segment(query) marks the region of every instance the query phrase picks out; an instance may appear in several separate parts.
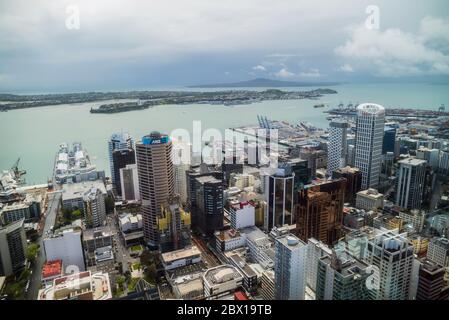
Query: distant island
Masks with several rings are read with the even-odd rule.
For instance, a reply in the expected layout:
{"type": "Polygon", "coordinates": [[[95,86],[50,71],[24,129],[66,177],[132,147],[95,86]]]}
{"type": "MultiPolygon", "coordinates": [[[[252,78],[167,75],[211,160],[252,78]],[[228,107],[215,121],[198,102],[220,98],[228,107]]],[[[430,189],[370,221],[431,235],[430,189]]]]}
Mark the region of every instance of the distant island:
{"type": "Polygon", "coordinates": [[[45,106],[103,101],[110,100],[119,100],[111,103],[106,103],[97,108],[91,108],[90,113],[113,113],[146,109],[158,105],[203,104],[222,105],[229,106],[255,103],[267,100],[317,99],[326,94],[334,94],[338,92],[328,88],[320,88],[306,91],[284,91],[277,89],[268,89],[263,91],[247,90],[227,90],[210,92],[198,91],[140,91],[118,92],[95,92],[58,94],[24,95],[0,94],[0,111],[4,112],[13,110],[45,106]],[[134,100],[135,101],[120,101],[120,100],[134,100]]]}
{"type": "Polygon", "coordinates": [[[207,84],[201,85],[191,85],[186,87],[191,88],[236,88],[265,87],[269,88],[290,87],[313,87],[328,86],[332,86],[340,84],[336,82],[303,82],[285,81],[263,78],[256,78],[256,79],[245,81],[230,83],[207,84]]]}

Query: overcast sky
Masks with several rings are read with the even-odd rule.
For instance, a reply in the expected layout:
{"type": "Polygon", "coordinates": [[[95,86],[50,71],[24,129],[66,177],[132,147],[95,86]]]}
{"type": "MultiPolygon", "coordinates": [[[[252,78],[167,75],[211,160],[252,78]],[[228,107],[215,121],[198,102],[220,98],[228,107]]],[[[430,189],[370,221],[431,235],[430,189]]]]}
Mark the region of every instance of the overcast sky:
{"type": "Polygon", "coordinates": [[[54,91],[123,89],[247,80],[257,77],[301,81],[423,81],[449,82],[449,5],[447,0],[410,1],[402,0],[371,1],[355,0],[151,0],[142,1],[136,0],[0,0],[0,91],[54,91]],[[379,9],[378,29],[374,20],[367,26],[366,21],[369,15],[366,11],[368,5],[376,5],[379,9]],[[79,10],[79,30],[76,23],[76,10],[79,10]]]}

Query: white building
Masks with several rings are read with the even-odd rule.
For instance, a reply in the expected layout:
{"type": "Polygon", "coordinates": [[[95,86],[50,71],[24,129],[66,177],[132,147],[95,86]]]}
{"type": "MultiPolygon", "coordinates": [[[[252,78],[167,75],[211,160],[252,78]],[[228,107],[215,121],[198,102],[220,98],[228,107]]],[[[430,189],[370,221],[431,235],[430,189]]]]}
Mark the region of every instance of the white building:
{"type": "Polygon", "coordinates": [[[134,145],[132,137],[127,133],[116,133],[112,134],[108,142],[108,148],[109,160],[111,172],[111,180],[114,185],[116,183],[115,178],[114,166],[113,159],[113,152],[117,150],[119,150],[134,149],[134,145]]]}
{"type": "Polygon", "coordinates": [[[236,230],[248,227],[251,227],[255,225],[255,208],[253,204],[249,202],[239,202],[241,203],[231,205],[230,207],[231,223],[231,227],[236,230]]]}
{"type": "Polygon", "coordinates": [[[444,267],[449,267],[449,239],[445,238],[433,238],[429,243],[429,244],[427,252],[427,259],[431,260],[436,263],[444,267]]]}
{"type": "Polygon", "coordinates": [[[112,291],[108,273],[97,272],[93,274],[89,271],[83,272],[72,274],[54,279],[53,284],[39,291],[38,296],[38,300],[107,300],[112,299],[112,291]]]}
{"type": "Polygon", "coordinates": [[[96,188],[91,188],[84,196],[84,214],[87,221],[88,226],[93,227],[98,227],[103,225],[106,219],[106,215],[105,196],[102,191],[96,188]]]}
{"type": "Polygon", "coordinates": [[[416,150],[416,157],[419,159],[426,160],[429,165],[430,166],[434,169],[437,169],[439,165],[439,160],[440,150],[438,149],[431,149],[424,147],[420,147],[420,148],[416,150]]]}
{"type": "Polygon", "coordinates": [[[84,210],[84,202],[85,194],[89,192],[91,189],[95,188],[101,191],[105,198],[108,192],[102,180],[96,180],[94,181],[87,181],[76,183],[72,183],[64,184],[62,188],[62,207],[67,210],[73,210],[78,209],[82,211],[84,210]]]}
{"type": "Polygon", "coordinates": [[[138,178],[137,165],[135,164],[130,164],[123,168],[120,169],[120,179],[122,195],[122,200],[132,201],[136,201],[140,200],[140,194],[138,178]]]}
{"type": "Polygon", "coordinates": [[[230,265],[221,265],[216,267],[208,269],[203,275],[204,297],[211,299],[218,299],[222,296],[232,293],[242,286],[243,282],[243,277],[238,270],[234,267],[230,265]]]}
{"type": "Polygon", "coordinates": [[[218,231],[215,233],[216,243],[216,247],[219,251],[224,252],[232,250],[239,248],[244,247],[246,243],[246,233],[241,233],[237,230],[233,229],[218,231]]]}
{"type": "Polygon", "coordinates": [[[61,230],[50,237],[44,239],[43,243],[47,261],[62,260],[65,267],[66,268],[65,273],[71,273],[75,271],[85,271],[85,264],[82,245],[81,234],[81,230],[76,230],[72,228],[61,230]]]}
{"type": "Polygon", "coordinates": [[[307,245],[297,237],[289,234],[288,236],[277,238],[275,242],[275,250],[276,254],[275,263],[275,298],[278,300],[305,300],[306,278],[306,269],[307,245]]]}
{"type": "Polygon", "coordinates": [[[370,188],[377,188],[379,182],[379,178],[381,170],[382,154],[382,147],[384,132],[385,114],[385,110],[383,106],[369,103],[361,104],[357,107],[356,138],[354,165],[362,171],[362,190],[370,188]]]}
{"type": "Polygon", "coordinates": [[[330,126],[328,144],[328,155],[327,172],[330,176],[333,171],[346,166],[347,146],[347,131],[349,124],[345,121],[331,121],[330,126]]]}
{"type": "Polygon", "coordinates": [[[397,175],[396,195],[395,204],[403,208],[410,209],[420,209],[423,196],[427,162],[428,161],[414,158],[408,158],[398,162],[399,164],[397,175]]]}
{"type": "Polygon", "coordinates": [[[306,280],[307,286],[311,288],[315,293],[316,289],[318,263],[319,259],[326,255],[330,256],[332,254],[332,250],[325,244],[318,240],[314,238],[309,238],[307,245],[307,269],[306,280]]]}
{"type": "Polygon", "coordinates": [[[172,270],[184,266],[201,262],[202,261],[201,254],[200,250],[196,246],[193,246],[182,249],[168,252],[161,254],[161,260],[165,270],[172,270]]]}
{"type": "Polygon", "coordinates": [[[367,189],[369,190],[364,190],[357,193],[356,200],[356,208],[361,209],[368,211],[378,208],[383,208],[384,196],[384,195],[380,193],[375,189],[367,189]]]}
{"type": "Polygon", "coordinates": [[[367,250],[368,255],[365,262],[376,267],[379,272],[375,272],[374,281],[374,286],[378,289],[371,291],[372,298],[379,300],[408,300],[411,281],[411,276],[413,268],[413,258],[414,260],[413,246],[407,238],[406,234],[398,234],[397,231],[383,231],[370,238],[368,243],[367,250]]]}

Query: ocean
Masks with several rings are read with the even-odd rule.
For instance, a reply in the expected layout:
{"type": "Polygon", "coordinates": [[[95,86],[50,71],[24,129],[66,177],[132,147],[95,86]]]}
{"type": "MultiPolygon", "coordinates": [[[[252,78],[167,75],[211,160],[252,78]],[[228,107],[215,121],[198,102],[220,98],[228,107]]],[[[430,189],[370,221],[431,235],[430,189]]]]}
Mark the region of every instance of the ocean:
{"type": "MultiPolygon", "coordinates": [[[[336,90],[338,94],[324,96],[318,100],[300,100],[268,101],[247,105],[228,106],[199,104],[189,105],[164,105],[144,110],[113,114],[90,114],[89,110],[107,102],[99,102],[31,108],[0,113],[0,170],[9,169],[20,156],[20,167],[28,172],[25,177],[27,184],[36,184],[45,183],[52,175],[54,157],[60,143],[81,142],[88,152],[94,164],[109,175],[107,140],[113,132],[127,131],[137,140],[154,130],[169,133],[176,129],[192,130],[193,120],[201,121],[202,130],[214,127],[222,132],[226,128],[257,124],[257,114],[263,115],[272,120],[284,120],[294,124],[304,120],[318,127],[325,128],[329,125],[323,108],[312,108],[316,104],[322,103],[334,107],[341,102],[345,104],[370,102],[380,104],[386,107],[425,109],[437,110],[442,103],[449,107],[449,85],[417,84],[393,84],[345,84],[329,87],[336,90]]],[[[283,90],[312,90],[311,86],[304,88],[276,88],[283,90]]],[[[163,88],[167,90],[201,90],[199,89],[171,88],[163,88]]],[[[206,89],[209,91],[221,89],[206,89]]],[[[238,88],[248,90],[252,88],[238,88]]]]}

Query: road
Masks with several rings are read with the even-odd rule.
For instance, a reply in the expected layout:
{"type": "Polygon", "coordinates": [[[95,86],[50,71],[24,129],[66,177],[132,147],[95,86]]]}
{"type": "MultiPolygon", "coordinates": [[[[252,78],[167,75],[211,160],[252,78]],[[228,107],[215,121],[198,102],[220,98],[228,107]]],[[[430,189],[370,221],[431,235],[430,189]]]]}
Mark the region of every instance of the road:
{"type": "Polygon", "coordinates": [[[56,191],[48,194],[49,202],[45,217],[45,221],[43,231],[37,242],[40,247],[39,253],[32,268],[32,274],[30,278],[30,283],[28,291],[26,294],[26,298],[29,300],[33,300],[37,299],[38,293],[41,286],[41,271],[44,264],[46,260],[45,254],[43,246],[43,239],[47,231],[51,230],[55,223],[58,210],[60,206],[62,194],[56,191]]]}
{"type": "Polygon", "coordinates": [[[107,223],[113,236],[114,246],[114,254],[117,262],[122,262],[122,272],[125,273],[128,269],[128,262],[133,259],[130,256],[129,250],[124,246],[124,241],[120,235],[120,231],[118,225],[118,217],[115,211],[114,214],[107,217],[107,223]]]}
{"type": "Polygon", "coordinates": [[[204,240],[201,239],[195,236],[192,236],[192,240],[193,242],[198,248],[202,253],[202,257],[208,268],[211,268],[216,266],[221,265],[221,263],[219,259],[214,255],[208,247],[204,240]]]}

